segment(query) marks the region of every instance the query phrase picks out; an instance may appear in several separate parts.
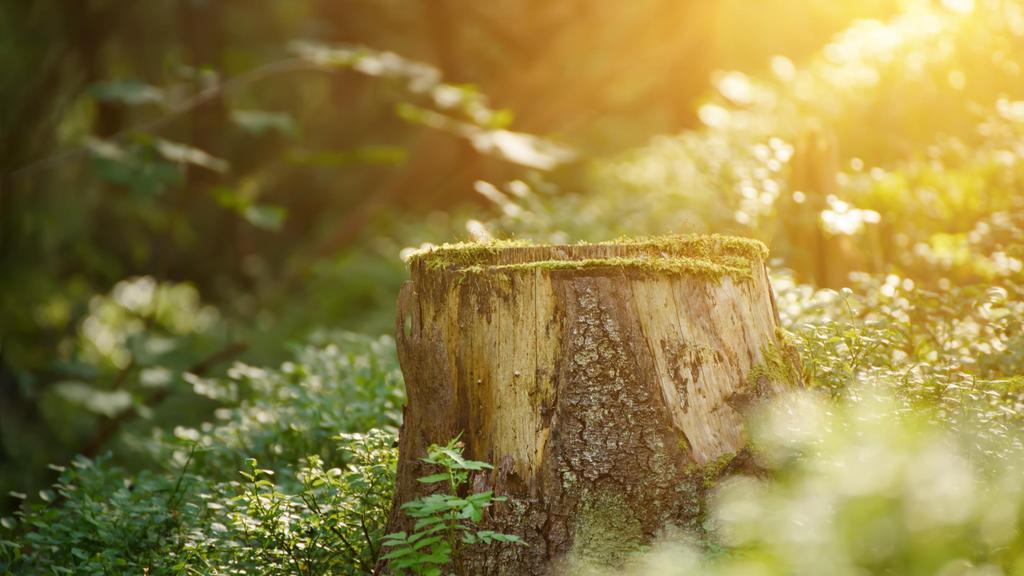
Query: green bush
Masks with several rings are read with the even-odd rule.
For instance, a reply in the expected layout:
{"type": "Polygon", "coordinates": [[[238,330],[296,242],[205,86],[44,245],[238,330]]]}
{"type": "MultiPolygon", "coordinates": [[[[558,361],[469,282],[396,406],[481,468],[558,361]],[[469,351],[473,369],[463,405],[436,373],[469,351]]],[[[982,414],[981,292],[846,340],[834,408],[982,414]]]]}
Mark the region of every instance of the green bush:
{"type": "Polygon", "coordinates": [[[392,497],[396,458],[396,426],[403,393],[391,339],[342,334],[314,339],[331,342],[297,348],[294,359],[273,370],[237,364],[224,379],[188,378],[197,393],[218,403],[212,422],[126,443],[126,448],[139,450],[155,463],[153,469],[131,472],[113,464],[109,455],[93,460],[80,457],[60,473],[58,483],[30,499],[15,515],[3,519],[0,572],[13,574],[208,573],[237,574],[292,574],[369,573],[379,552],[392,497]]]}

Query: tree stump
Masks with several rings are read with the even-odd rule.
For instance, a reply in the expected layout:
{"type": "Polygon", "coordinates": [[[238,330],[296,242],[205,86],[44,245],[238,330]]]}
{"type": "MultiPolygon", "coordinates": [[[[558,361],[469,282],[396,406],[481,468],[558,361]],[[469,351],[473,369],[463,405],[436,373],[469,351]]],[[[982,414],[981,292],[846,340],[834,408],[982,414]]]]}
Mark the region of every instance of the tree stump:
{"type": "Polygon", "coordinates": [[[461,433],[467,458],[491,462],[495,468],[471,479],[475,489],[489,489],[509,499],[492,507],[486,527],[521,536],[528,546],[504,544],[462,554],[454,570],[460,574],[543,574],[577,562],[614,565],[670,525],[692,529],[700,526],[702,487],[745,447],[743,409],[758,399],[794,384],[793,356],[782,339],[765,262],[767,249],[758,241],[718,236],[676,236],[593,245],[537,246],[517,242],[447,245],[418,253],[411,260],[411,279],[401,290],[397,327],[398,352],[409,396],[400,437],[397,487],[389,530],[409,529],[399,505],[430,490],[416,478],[435,472],[420,461],[430,443],[442,444],[461,433]]]}

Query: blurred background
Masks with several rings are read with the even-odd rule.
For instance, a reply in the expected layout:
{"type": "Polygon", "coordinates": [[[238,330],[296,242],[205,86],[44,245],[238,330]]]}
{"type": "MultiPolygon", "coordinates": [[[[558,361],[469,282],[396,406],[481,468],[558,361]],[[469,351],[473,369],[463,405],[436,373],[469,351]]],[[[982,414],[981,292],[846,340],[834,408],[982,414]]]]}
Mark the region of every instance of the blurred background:
{"type": "MultiPolygon", "coordinates": [[[[199,425],[260,389],[215,387],[209,377],[256,378],[236,370],[294,360],[299,346],[364,335],[361,346],[392,330],[394,297],[405,274],[402,252],[428,243],[499,237],[565,242],[678,232],[720,232],[761,238],[771,247],[783,311],[790,321],[879,314],[891,323],[880,341],[926,363],[946,359],[945,373],[997,379],[1018,373],[1024,355],[1018,319],[1024,226],[1024,6],[1012,0],[543,0],[148,0],[0,0],[0,512],[11,510],[60,474],[51,464],[107,453],[130,471],[163,459],[148,440],[199,425]],[[866,308],[809,305],[820,289],[845,287],[864,295],[866,308]],[[913,333],[928,318],[944,324],[913,333]],[[934,298],[929,308],[913,298],[934,298]]],[[[850,334],[818,332],[804,344],[819,352],[850,334]]],[[[401,404],[400,384],[388,389],[388,411],[401,404]]],[[[906,355],[883,360],[893,374],[905,368],[906,355]]],[[[942,395],[947,381],[918,389],[942,395]]]]}

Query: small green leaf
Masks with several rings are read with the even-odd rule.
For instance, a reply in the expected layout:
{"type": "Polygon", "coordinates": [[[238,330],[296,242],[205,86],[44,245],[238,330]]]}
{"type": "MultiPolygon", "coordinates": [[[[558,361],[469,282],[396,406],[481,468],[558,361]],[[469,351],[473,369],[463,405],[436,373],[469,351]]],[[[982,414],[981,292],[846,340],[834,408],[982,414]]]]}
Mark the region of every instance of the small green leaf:
{"type": "Polygon", "coordinates": [[[442,523],[444,522],[444,518],[431,516],[431,517],[424,518],[417,521],[414,526],[414,530],[420,530],[424,527],[442,523]]]}
{"type": "Polygon", "coordinates": [[[466,460],[460,465],[465,469],[472,470],[476,471],[486,469],[492,469],[493,466],[485,462],[466,460]]]}
{"type": "Polygon", "coordinates": [[[419,550],[427,546],[437,543],[443,539],[443,535],[439,535],[421,539],[412,546],[413,550],[419,550]]]}
{"type": "Polygon", "coordinates": [[[380,557],[385,560],[400,558],[409,554],[413,553],[414,551],[410,546],[405,548],[399,548],[392,551],[380,557]]]}
{"type": "Polygon", "coordinates": [[[205,168],[218,173],[224,173],[228,171],[229,165],[227,161],[213,156],[203,150],[183,144],[155,138],[153,145],[159,154],[169,161],[181,164],[189,164],[205,168]]]}
{"type": "Polygon", "coordinates": [[[431,483],[444,482],[449,480],[449,475],[445,473],[439,473],[419,478],[418,481],[422,483],[431,483]]]}
{"type": "Polygon", "coordinates": [[[390,533],[384,536],[384,541],[404,542],[407,537],[407,533],[403,531],[395,533],[390,533]]]}
{"type": "Polygon", "coordinates": [[[287,210],[283,207],[271,205],[249,205],[243,212],[244,218],[251,224],[256,227],[268,230],[276,230],[280,229],[284,222],[287,215],[287,210]]]}
{"type": "Polygon", "coordinates": [[[252,110],[232,110],[231,115],[231,121],[244,131],[257,136],[276,131],[285,135],[292,135],[295,131],[295,125],[290,115],[283,113],[252,110]]]}
{"type": "Polygon", "coordinates": [[[88,93],[95,99],[107,102],[116,102],[132,106],[150,103],[162,103],[165,97],[164,92],[160,89],[137,80],[121,80],[94,84],[88,88],[88,93]]]}

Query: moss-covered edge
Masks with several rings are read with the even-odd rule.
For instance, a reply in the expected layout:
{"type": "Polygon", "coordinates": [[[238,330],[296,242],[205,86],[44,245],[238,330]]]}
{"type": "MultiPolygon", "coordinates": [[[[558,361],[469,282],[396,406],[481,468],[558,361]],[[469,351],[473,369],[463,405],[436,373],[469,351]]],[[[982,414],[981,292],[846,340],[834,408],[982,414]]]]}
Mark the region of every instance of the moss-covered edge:
{"type": "Polygon", "coordinates": [[[612,241],[597,243],[579,243],[574,246],[536,244],[522,240],[497,240],[482,242],[447,244],[420,250],[409,257],[410,265],[420,265],[429,270],[448,270],[471,274],[485,272],[508,272],[534,270],[576,270],[610,268],[662,274],[689,274],[712,277],[732,276],[751,277],[757,264],[766,261],[769,251],[763,243],[752,239],[714,234],[708,235],[693,234],[638,238],[622,238],[612,241]],[[567,249],[584,246],[617,246],[634,248],[637,255],[604,258],[564,259],[555,258],[515,264],[492,264],[494,257],[504,250],[518,248],[538,248],[567,249]]]}
{"type": "Polygon", "coordinates": [[[793,340],[792,336],[782,328],[776,328],[776,343],[770,343],[762,347],[761,351],[762,361],[751,368],[748,375],[747,388],[754,397],[759,398],[766,396],[766,388],[772,383],[790,389],[798,387],[802,384],[802,369],[798,349],[793,340]]]}

